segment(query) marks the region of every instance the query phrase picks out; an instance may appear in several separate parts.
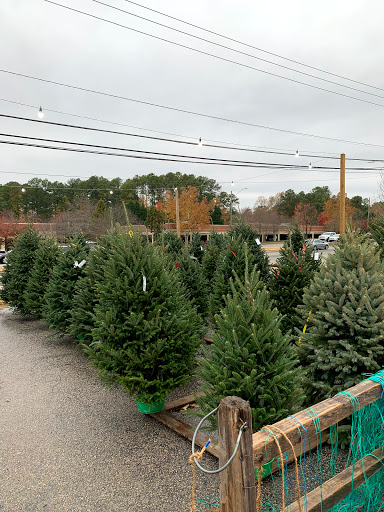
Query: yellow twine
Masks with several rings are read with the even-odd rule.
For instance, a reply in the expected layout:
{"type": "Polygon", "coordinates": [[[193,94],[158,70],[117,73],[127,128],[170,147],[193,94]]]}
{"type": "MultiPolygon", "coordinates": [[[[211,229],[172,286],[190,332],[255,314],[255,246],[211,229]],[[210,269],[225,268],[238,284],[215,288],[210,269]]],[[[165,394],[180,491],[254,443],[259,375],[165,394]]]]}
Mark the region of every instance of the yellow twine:
{"type": "MultiPolygon", "coordinates": [[[[310,310],[308,317],[306,321],[306,323],[303,329],[303,334],[305,334],[307,328],[311,313],[311,312],[310,310]]],[[[298,341],[298,344],[301,344],[301,336],[298,341]]]]}
{"type": "Polygon", "coordinates": [[[130,231],[128,232],[131,238],[133,237],[133,233],[132,230],[128,230],[130,231]]]}
{"type": "MultiPolygon", "coordinates": [[[[189,461],[192,466],[193,479],[192,484],[192,495],[191,508],[191,512],[195,512],[195,493],[196,475],[196,471],[194,459],[201,460],[202,457],[207,447],[207,445],[206,445],[200,450],[202,451],[198,452],[192,453],[190,457],[189,456],[189,461]]],[[[211,439],[209,439],[209,442],[211,442],[211,439]]]]}

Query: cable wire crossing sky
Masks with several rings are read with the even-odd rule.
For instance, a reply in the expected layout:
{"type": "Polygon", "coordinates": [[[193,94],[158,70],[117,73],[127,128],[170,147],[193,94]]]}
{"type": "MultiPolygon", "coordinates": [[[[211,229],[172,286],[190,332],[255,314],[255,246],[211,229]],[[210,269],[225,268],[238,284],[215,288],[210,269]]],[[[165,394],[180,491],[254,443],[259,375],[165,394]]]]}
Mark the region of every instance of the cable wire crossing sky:
{"type": "Polygon", "coordinates": [[[294,0],[288,4],[282,0],[264,5],[243,0],[234,5],[197,0],[193,5],[167,0],[160,5],[153,0],[140,3],[129,0],[4,0],[0,5],[1,78],[0,109],[1,153],[0,183],[27,181],[36,176],[78,177],[100,176],[125,179],[141,174],[176,172],[202,175],[217,180],[228,193],[234,180],[237,191],[248,185],[241,195],[241,206],[252,206],[260,195],[268,196],[290,188],[307,192],[316,185],[328,184],[334,194],[338,193],[337,172],[341,153],[346,153],[347,163],[346,193],[375,199],[384,159],[384,145],[381,137],[384,100],[384,79],[380,70],[384,55],[381,39],[384,6],[376,0],[370,3],[370,9],[355,0],[335,3],[325,0],[320,10],[313,4],[294,0]],[[71,117],[87,121],[73,123],[71,117]]]}

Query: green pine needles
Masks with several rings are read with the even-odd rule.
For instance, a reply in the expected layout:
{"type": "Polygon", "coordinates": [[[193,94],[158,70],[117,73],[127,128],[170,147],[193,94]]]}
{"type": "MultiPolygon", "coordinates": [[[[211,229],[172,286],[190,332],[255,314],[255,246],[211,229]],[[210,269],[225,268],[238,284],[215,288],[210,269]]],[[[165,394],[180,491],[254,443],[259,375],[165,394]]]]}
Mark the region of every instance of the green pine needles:
{"type": "Polygon", "coordinates": [[[84,266],[78,266],[88,259],[89,248],[86,243],[86,239],[83,235],[79,235],[70,240],[70,248],[60,255],[55,266],[52,271],[51,278],[48,284],[45,296],[45,305],[42,312],[44,320],[49,324],[49,327],[63,333],[68,333],[70,322],[73,297],[77,280],[84,274],[86,262],[84,266]]]}
{"type": "Polygon", "coordinates": [[[59,254],[59,250],[54,239],[41,239],[39,247],[36,252],[33,266],[27,283],[25,295],[25,308],[29,311],[37,318],[41,319],[43,315],[43,308],[45,305],[45,298],[44,296],[51,276],[52,270],[56,264],[59,254]]]}
{"type": "Polygon", "coordinates": [[[185,383],[191,377],[196,350],[201,342],[203,333],[201,320],[194,307],[188,299],[184,288],[175,270],[169,268],[169,263],[161,248],[155,248],[150,244],[143,244],[139,237],[135,236],[131,239],[128,235],[121,235],[119,242],[112,248],[110,257],[104,264],[104,280],[95,282],[98,298],[94,311],[96,325],[92,331],[93,341],[85,350],[100,371],[105,382],[121,384],[129,394],[137,394],[140,401],[150,403],[163,398],[167,393],[185,383]]]}
{"type": "Polygon", "coordinates": [[[300,405],[301,397],[299,390],[298,370],[295,368],[296,362],[290,336],[281,334],[280,325],[282,317],[273,304],[256,268],[249,271],[247,264],[242,279],[236,274],[234,281],[230,279],[230,292],[225,298],[225,304],[220,314],[215,316],[216,326],[212,332],[213,344],[208,348],[204,348],[202,357],[199,362],[199,374],[201,381],[201,389],[206,395],[197,399],[201,409],[197,414],[203,416],[218,406],[221,399],[230,395],[235,395],[249,401],[252,409],[253,427],[255,432],[264,425],[272,423],[290,414],[296,406],[300,405]]]}
{"type": "Polygon", "coordinates": [[[360,382],[362,374],[369,372],[376,373],[384,364],[384,280],[382,264],[379,253],[366,236],[353,231],[349,231],[340,238],[339,246],[315,275],[311,284],[304,292],[303,305],[299,309],[303,319],[310,315],[309,323],[305,334],[301,335],[302,340],[299,349],[299,355],[305,371],[304,385],[308,400],[311,404],[329,397],[360,382]]]}
{"type": "Polygon", "coordinates": [[[297,244],[292,236],[284,245],[280,250],[280,255],[277,261],[277,266],[272,271],[269,278],[268,287],[272,299],[274,299],[277,308],[284,316],[281,323],[281,330],[285,333],[291,332],[295,334],[295,328],[303,329],[304,324],[302,316],[297,314],[297,307],[303,303],[303,298],[304,290],[310,283],[314,274],[320,267],[320,260],[314,260],[313,253],[310,249],[305,247],[302,239],[297,240],[297,244]]]}
{"type": "Polygon", "coordinates": [[[40,236],[34,229],[30,228],[18,236],[11,254],[9,255],[9,259],[1,276],[2,289],[0,291],[0,298],[11,305],[17,313],[24,315],[30,314],[30,310],[27,306],[25,300],[25,293],[27,284],[34,264],[35,256],[40,244],[40,236]]]}

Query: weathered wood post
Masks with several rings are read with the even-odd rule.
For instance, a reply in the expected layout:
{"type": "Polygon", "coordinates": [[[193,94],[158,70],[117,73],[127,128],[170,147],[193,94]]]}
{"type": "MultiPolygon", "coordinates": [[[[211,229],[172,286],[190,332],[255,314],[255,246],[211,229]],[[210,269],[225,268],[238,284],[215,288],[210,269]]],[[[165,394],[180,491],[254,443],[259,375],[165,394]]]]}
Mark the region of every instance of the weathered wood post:
{"type": "Polygon", "coordinates": [[[223,466],[233,454],[240,428],[243,422],[247,422],[247,428],[243,431],[238,452],[229,466],[220,473],[220,512],[256,512],[256,487],[253,457],[252,428],[252,417],[249,403],[238,397],[230,396],[221,400],[217,418],[218,426],[218,438],[220,449],[219,466],[223,466]]]}

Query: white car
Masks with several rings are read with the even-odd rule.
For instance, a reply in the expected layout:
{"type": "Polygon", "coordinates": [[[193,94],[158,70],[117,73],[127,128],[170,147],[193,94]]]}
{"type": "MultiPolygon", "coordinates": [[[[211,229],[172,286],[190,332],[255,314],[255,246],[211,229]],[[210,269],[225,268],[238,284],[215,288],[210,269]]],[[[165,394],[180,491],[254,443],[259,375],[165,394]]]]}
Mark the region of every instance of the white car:
{"type": "Polygon", "coordinates": [[[336,235],[336,233],[334,232],[325,232],[319,236],[319,240],[327,241],[327,243],[330,239],[330,237],[336,235]]]}
{"type": "Polygon", "coordinates": [[[340,234],[335,234],[329,237],[329,242],[338,242],[340,237],[340,234]]]}

